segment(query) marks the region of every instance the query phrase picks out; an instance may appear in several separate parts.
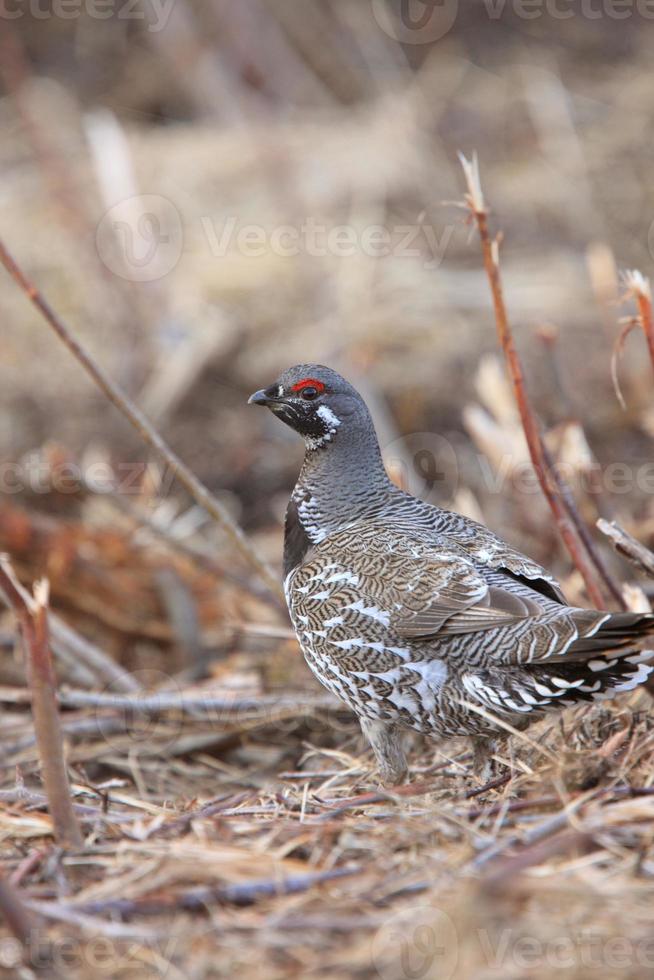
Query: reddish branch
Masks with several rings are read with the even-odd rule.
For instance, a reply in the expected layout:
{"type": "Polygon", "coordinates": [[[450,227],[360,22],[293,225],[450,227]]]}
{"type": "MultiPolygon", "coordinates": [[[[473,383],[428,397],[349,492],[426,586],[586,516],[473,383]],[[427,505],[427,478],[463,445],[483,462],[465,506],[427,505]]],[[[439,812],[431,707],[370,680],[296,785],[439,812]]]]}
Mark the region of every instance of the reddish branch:
{"type": "Polygon", "coordinates": [[[0,240],[0,262],[72,354],[116,408],[124,415],[146,444],[158,454],[191,495],[219,524],[234,547],[258,574],[273,594],[282,600],[283,592],[277,578],[269,567],[260,557],[239,526],[234,522],[226,508],[210,492],[168,445],[146,416],[121,388],[93,359],[83,346],[77,341],[35,285],[24,274],[0,240]]]}
{"type": "Polygon", "coordinates": [[[644,333],[653,367],[654,367],[654,321],[652,309],[652,300],[650,282],[637,270],[632,270],[625,275],[625,283],[629,292],[633,297],[638,308],[639,324],[644,333]]]}
{"type": "Polygon", "coordinates": [[[627,287],[636,301],[638,309],[638,317],[649,351],[649,355],[652,361],[652,367],[654,367],[654,323],[652,319],[652,292],[649,282],[636,268],[626,274],[627,287]]]}
{"type": "Polygon", "coordinates": [[[650,282],[637,270],[630,270],[624,274],[623,281],[627,291],[627,296],[633,298],[638,310],[638,316],[634,318],[628,318],[623,324],[614,345],[611,361],[611,375],[617,398],[622,408],[627,408],[620,388],[618,376],[618,362],[623,353],[628,336],[635,328],[640,327],[645,337],[653,367],[654,367],[654,323],[650,282]]]}
{"type": "Polygon", "coordinates": [[[47,609],[47,583],[43,581],[36,584],[33,599],[20,586],[6,558],[0,558],[0,587],[5,594],[19,622],[25,652],[28,679],[32,694],[32,714],[43,779],[56,840],[64,847],[82,848],[83,838],[73,808],[63,748],[63,742],[56,697],[56,685],[48,634],[47,609]]]}
{"type": "Polygon", "coordinates": [[[543,440],[538,422],[528,399],[522,366],[514,341],[505,306],[499,264],[497,240],[491,240],[488,227],[488,213],[481,189],[476,161],[469,162],[462,156],[461,160],[468,186],[466,203],[476,222],[482,247],[484,266],[490,285],[499,340],[504,353],[532,463],[544,495],[550,507],[560,534],[575,565],[581,573],[591,600],[595,606],[602,609],[605,603],[598,578],[602,580],[613,597],[620,605],[624,606],[620,591],[605,567],[579,514],[572,494],[558,472],[543,440]]]}

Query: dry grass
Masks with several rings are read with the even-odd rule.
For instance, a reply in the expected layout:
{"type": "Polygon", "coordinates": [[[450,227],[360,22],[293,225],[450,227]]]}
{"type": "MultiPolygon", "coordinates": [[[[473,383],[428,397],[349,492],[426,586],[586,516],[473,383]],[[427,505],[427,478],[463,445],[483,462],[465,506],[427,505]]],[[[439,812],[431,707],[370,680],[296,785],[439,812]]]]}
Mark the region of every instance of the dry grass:
{"type": "Polygon", "coordinates": [[[253,975],[264,968],[267,976],[411,976],[407,963],[426,963],[434,977],[459,955],[457,976],[518,976],[530,954],[544,977],[557,955],[568,964],[567,975],[584,976],[589,955],[605,966],[621,956],[635,977],[650,949],[651,861],[654,791],[651,777],[654,736],[645,696],[617,708],[584,710],[540,726],[534,751],[516,744],[510,777],[495,788],[477,787],[467,774],[465,747],[419,748],[412,757],[412,782],[395,793],[376,791],[370,761],[352,727],[341,718],[337,749],[319,747],[329,740],[328,707],[317,699],[310,725],[311,696],[285,695],[287,707],[256,706],[217,713],[191,707],[219,686],[178,690],[178,707],[147,716],[138,709],[88,707],[64,712],[76,815],[85,833],[85,849],[61,852],[51,846],[52,825],[35,778],[29,714],[11,702],[18,692],[3,689],[2,700],[11,707],[11,724],[5,724],[0,822],[6,871],[36,922],[29,939],[32,964],[64,968],[67,976],[90,976],[95,957],[111,977],[253,975]]]}

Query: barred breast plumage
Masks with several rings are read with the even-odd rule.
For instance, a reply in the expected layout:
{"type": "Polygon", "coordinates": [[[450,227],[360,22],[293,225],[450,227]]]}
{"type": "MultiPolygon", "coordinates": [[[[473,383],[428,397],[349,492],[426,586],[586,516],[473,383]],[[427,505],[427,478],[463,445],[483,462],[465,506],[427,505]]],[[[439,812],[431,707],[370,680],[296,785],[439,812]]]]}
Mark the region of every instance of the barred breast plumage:
{"type": "Polygon", "coordinates": [[[654,617],[646,614],[612,613],[568,607],[557,584],[540,566],[514,550],[486,528],[459,515],[433,507],[395,488],[385,473],[372,421],[358,392],[332,370],[316,365],[300,365],[285,372],[275,384],[250,399],[267,406],[306,438],[307,452],[287,513],[284,560],[286,593],[291,619],[308,664],[320,681],[356,712],[376,754],[383,780],[396,783],[406,770],[397,728],[405,727],[434,736],[471,735],[478,740],[503,734],[502,721],[520,729],[547,710],[580,702],[612,697],[643,682],[652,670],[644,643],[654,628],[654,617]]]}

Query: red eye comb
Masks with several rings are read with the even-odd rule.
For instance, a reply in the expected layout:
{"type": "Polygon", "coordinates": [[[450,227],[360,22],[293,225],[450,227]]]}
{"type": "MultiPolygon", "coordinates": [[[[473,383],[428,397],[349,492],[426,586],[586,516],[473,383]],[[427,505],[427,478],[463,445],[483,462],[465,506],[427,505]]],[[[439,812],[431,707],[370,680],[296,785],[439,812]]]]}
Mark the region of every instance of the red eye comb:
{"type": "Polygon", "coordinates": [[[293,385],[291,390],[295,392],[299,392],[307,387],[314,387],[319,394],[325,391],[325,385],[317,379],[305,378],[293,385]]]}

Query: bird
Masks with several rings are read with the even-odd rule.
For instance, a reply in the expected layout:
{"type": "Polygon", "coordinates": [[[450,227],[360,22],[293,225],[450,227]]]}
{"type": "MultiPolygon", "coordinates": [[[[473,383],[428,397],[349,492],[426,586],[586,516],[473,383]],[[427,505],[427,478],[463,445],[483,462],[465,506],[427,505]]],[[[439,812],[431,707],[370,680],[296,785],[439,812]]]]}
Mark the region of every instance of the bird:
{"type": "Polygon", "coordinates": [[[654,614],[604,611],[569,606],[557,581],[534,561],[519,552],[481,523],[421,500],[393,484],[386,471],[371,415],[359,392],[334,370],[318,364],[299,364],[285,370],[273,384],[250,395],[249,402],[266,408],[305,440],[304,459],[286,511],[283,556],[284,590],[292,623],[307,664],[320,682],[354,711],[373,751],[382,784],[395,785],[408,778],[403,732],[408,729],[437,738],[472,737],[474,768],[479,775],[492,772],[494,754],[509,732],[522,729],[551,710],[610,698],[643,684],[654,668],[646,645],[654,628],[654,614]]]}

